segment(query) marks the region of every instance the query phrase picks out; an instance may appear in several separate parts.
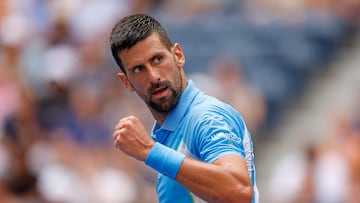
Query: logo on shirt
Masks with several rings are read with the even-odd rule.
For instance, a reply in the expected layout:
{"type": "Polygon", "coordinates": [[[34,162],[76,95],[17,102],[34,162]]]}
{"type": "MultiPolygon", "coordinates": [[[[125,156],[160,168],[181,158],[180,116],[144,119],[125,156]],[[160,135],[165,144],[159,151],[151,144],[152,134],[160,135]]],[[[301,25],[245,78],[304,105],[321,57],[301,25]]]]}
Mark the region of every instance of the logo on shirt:
{"type": "Polygon", "coordinates": [[[215,141],[221,139],[227,139],[229,145],[233,145],[233,141],[234,142],[240,143],[241,141],[241,139],[234,134],[230,133],[227,133],[221,132],[216,134],[212,136],[211,137],[211,141],[215,141]]]}

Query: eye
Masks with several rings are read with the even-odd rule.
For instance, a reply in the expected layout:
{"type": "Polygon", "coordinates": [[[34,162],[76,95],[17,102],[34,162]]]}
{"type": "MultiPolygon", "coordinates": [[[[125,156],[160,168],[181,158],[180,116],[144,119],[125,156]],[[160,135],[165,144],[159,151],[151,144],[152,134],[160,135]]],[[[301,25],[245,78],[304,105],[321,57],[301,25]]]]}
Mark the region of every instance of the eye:
{"type": "Polygon", "coordinates": [[[155,56],[153,60],[153,63],[157,64],[161,63],[162,57],[163,56],[155,56]]]}
{"type": "Polygon", "coordinates": [[[141,70],[145,67],[141,66],[137,66],[133,68],[132,71],[133,73],[137,73],[141,72],[141,70]]]}

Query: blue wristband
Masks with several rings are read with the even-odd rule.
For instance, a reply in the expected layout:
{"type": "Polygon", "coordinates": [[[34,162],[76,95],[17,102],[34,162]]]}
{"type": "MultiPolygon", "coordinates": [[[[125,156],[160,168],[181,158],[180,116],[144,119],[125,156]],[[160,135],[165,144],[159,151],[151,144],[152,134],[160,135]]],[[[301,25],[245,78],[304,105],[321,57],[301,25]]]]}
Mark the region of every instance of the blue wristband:
{"type": "Polygon", "coordinates": [[[160,173],[173,179],[175,179],[178,172],[183,161],[185,157],[185,155],[178,152],[159,143],[155,143],[155,144],[147,156],[146,161],[145,159],[145,164],[154,169],[160,173]]]}

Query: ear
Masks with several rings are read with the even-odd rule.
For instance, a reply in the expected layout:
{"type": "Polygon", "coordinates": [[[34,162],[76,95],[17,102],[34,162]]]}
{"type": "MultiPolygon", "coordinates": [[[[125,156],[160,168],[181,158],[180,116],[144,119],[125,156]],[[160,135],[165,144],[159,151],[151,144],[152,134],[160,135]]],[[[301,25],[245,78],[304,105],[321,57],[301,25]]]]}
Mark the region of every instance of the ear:
{"type": "Polygon", "coordinates": [[[172,49],[173,49],[173,51],[177,64],[181,67],[183,67],[185,63],[185,57],[183,52],[182,49],[178,43],[175,43],[172,49]]]}
{"type": "Polygon", "coordinates": [[[117,74],[117,75],[119,79],[124,85],[128,90],[132,92],[135,91],[135,90],[132,85],[129,81],[127,77],[124,73],[121,72],[117,74]]]}

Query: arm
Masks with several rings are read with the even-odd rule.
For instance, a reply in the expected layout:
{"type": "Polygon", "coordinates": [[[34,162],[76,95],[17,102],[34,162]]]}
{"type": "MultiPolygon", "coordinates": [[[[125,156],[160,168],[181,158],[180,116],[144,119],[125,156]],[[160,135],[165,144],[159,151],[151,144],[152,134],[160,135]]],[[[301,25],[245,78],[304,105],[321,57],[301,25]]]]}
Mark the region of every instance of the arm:
{"type": "MultiPolygon", "coordinates": [[[[244,159],[239,156],[233,155],[226,155],[216,160],[211,164],[199,161],[186,157],[181,164],[178,172],[176,176],[176,181],[183,185],[196,195],[209,202],[219,202],[223,203],[230,202],[250,202],[252,195],[252,187],[250,179],[244,159]]],[[[138,119],[131,116],[120,120],[113,135],[116,147],[117,147],[125,153],[141,161],[145,161],[149,154],[155,143],[148,135],[146,131],[138,119]]]]}
{"type": "Polygon", "coordinates": [[[198,196],[209,202],[219,202],[223,203],[228,202],[251,202],[252,194],[252,187],[250,179],[244,159],[236,155],[227,155],[218,159],[212,164],[202,162],[189,158],[185,158],[176,177],[176,180],[198,196]]]}

